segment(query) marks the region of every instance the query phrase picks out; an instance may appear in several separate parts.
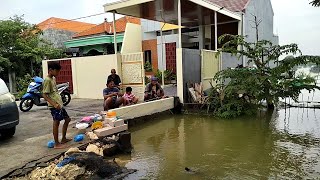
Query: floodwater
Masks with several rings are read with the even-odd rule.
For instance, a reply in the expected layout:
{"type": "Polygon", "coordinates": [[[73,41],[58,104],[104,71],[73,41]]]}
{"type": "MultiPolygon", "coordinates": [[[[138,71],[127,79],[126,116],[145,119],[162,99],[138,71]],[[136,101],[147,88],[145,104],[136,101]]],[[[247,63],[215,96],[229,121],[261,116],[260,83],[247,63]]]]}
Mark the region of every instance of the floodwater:
{"type": "MultiPolygon", "coordinates": [[[[136,173],[130,175],[125,179],[316,179],[320,178],[320,109],[308,108],[282,108],[270,113],[262,112],[255,117],[242,117],[238,119],[227,120],[217,119],[213,117],[192,115],[182,115],[161,117],[146,124],[137,126],[130,130],[132,133],[132,141],[134,148],[133,153],[129,156],[119,157],[123,160],[129,160],[125,167],[137,169],[136,173]],[[185,170],[186,166],[190,171],[185,170]]],[[[302,98],[310,97],[309,100],[320,97],[320,92],[312,93],[306,92],[302,98]]]]}

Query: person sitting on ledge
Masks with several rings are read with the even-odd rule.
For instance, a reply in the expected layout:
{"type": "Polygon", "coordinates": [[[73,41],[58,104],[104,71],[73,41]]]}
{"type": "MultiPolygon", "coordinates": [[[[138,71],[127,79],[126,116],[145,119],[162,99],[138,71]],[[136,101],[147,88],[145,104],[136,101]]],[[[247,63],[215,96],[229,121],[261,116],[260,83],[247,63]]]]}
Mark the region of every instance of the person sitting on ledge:
{"type": "Polygon", "coordinates": [[[110,78],[107,82],[107,89],[106,87],[103,91],[104,101],[104,111],[109,111],[107,110],[117,108],[124,103],[124,99],[119,91],[119,89],[115,87],[114,81],[111,79],[110,78]]]}
{"type": "Polygon", "coordinates": [[[124,99],[124,106],[128,106],[130,105],[137,104],[138,100],[138,99],[132,92],[132,87],[126,87],[126,93],[123,95],[124,99]]]}
{"type": "Polygon", "coordinates": [[[151,82],[147,84],[145,90],[144,101],[148,101],[164,98],[165,96],[164,97],[164,92],[162,88],[161,89],[161,85],[158,82],[158,78],[156,77],[151,77],[151,82]]]}

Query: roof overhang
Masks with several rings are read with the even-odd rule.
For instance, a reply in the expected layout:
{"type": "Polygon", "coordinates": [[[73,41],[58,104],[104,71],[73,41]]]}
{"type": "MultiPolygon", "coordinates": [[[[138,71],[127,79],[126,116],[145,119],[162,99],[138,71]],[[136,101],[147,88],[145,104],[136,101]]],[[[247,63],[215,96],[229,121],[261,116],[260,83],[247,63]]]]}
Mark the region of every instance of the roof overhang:
{"type": "Polygon", "coordinates": [[[203,7],[205,7],[214,11],[216,11],[220,13],[230,17],[232,18],[240,21],[241,19],[241,14],[234,12],[212,3],[205,0],[188,0],[203,7]]]}
{"type": "MultiPolygon", "coordinates": [[[[80,38],[69,40],[65,42],[64,41],[64,45],[68,48],[73,48],[87,46],[103,44],[114,43],[114,39],[113,35],[101,35],[97,36],[93,36],[80,38]]],[[[117,42],[123,42],[124,35],[122,34],[117,34],[116,39],[117,42]]]]}
{"type": "MultiPolygon", "coordinates": [[[[127,15],[147,19],[161,21],[159,17],[159,11],[161,11],[160,7],[162,6],[163,9],[163,5],[159,5],[159,3],[166,1],[166,0],[121,0],[116,2],[112,3],[105,4],[104,7],[105,12],[115,12],[119,14],[127,15]],[[146,14],[153,14],[158,15],[158,18],[148,17],[150,16],[144,16],[143,13],[146,14]],[[150,4],[152,8],[147,8],[144,6],[148,4],[150,4]],[[156,12],[151,12],[154,11],[156,12]]],[[[190,2],[194,3],[197,6],[201,7],[207,11],[209,10],[213,12],[215,11],[222,15],[223,16],[236,20],[240,21],[241,19],[241,13],[231,11],[225,8],[213,3],[206,0],[181,0],[182,7],[182,9],[184,4],[190,4],[190,2]]],[[[173,18],[177,18],[177,15],[172,13],[164,12],[167,19],[165,20],[169,22],[169,23],[176,24],[177,20],[173,20],[173,18]]],[[[176,3],[178,1],[174,0],[167,0],[168,1],[173,1],[170,3],[176,3]]],[[[182,17],[185,10],[187,9],[183,9],[182,12],[182,17]]],[[[200,25],[202,23],[196,22],[200,25]]]]}
{"type": "Polygon", "coordinates": [[[121,1],[117,1],[112,3],[108,3],[104,5],[105,12],[109,12],[118,10],[119,9],[126,8],[137,5],[153,1],[155,0],[119,0],[121,1]]]}

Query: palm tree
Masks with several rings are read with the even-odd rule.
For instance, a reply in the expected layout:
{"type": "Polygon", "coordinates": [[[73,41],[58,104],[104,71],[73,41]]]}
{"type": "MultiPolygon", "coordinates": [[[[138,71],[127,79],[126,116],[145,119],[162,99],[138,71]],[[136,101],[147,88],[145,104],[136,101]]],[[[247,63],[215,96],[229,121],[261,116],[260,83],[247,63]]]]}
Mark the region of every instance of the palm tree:
{"type": "Polygon", "coordinates": [[[319,7],[320,5],[320,0],[312,0],[310,3],[312,6],[319,7]]]}

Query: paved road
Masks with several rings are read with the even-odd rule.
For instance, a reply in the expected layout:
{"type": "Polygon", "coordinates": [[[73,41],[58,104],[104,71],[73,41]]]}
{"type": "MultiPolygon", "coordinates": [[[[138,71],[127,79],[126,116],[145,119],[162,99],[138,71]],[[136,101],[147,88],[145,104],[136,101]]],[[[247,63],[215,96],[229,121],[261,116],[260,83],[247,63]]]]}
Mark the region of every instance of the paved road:
{"type": "MultiPolygon", "coordinates": [[[[47,155],[54,154],[65,151],[66,150],[60,150],[48,149],[46,146],[48,141],[53,139],[52,134],[52,118],[49,111],[46,107],[39,107],[35,106],[28,112],[20,112],[20,123],[17,127],[16,133],[14,137],[10,139],[6,140],[0,140],[0,177],[7,173],[11,169],[18,166],[23,165],[30,161],[47,155]]],[[[100,112],[103,108],[103,100],[72,99],[70,104],[66,108],[68,113],[72,120],[69,126],[69,130],[67,136],[71,138],[72,137],[77,134],[77,130],[74,127],[76,120],[88,115],[92,115],[100,112]]],[[[176,86],[169,85],[164,88],[166,95],[172,96],[176,96],[176,86]]],[[[75,145],[74,141],[71,145],[75,145]]]]}
{"type": "MultiPolygon", "coordinates": [[[[10,139],[4,140],[0,140],[0,177],[7,173],[10,169],[28,162],[35,159],[40,158],[47,155],[54,154],[64,151],[62,150],[47,149],[46,145],[48,141],[53,139],[52,134],[52,118],[49,111],[46,107],[33,107],[30,112],[20,112],[20,123],[17,127],[16,133],[14,137],[10,139]]],[[[66,108],[72,120],[69,127],[68,137],[72,138],[78,131],[74,128],[75,120],[82,118],[83,116],[92,115],[95,113],[99,113],[102,109],[102,100],[93,100],[77,99],[73,99],[69,105],[66,108]]],[[[74,142],[69,145],[77,145],[74,142]]]]}

